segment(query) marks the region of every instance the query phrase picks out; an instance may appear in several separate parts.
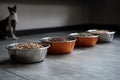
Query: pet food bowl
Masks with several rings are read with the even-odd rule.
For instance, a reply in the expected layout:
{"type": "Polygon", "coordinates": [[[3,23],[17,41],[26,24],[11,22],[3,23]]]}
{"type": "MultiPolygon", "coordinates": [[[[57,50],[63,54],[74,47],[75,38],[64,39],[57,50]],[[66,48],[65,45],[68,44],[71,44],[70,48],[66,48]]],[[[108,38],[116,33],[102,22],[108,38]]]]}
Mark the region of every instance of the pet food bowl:
{"type": "Polygon", "coordinates": [[[89,30],[87,31],[95,35],[99,35],[98,43],[99,42],[111,42],[114,38],[115,31],[102,30],[99,30],[95,29],[93,30],[89,30]]]}
{"type": "Polygon", "coordinates": [[[73,37],[63,37],[65,38],[61,37],[45,37],[47,38],[42,38],[41,41],[47,43],[51,44],[50,45],[50,47],[48,49],[48,54],[66,54],[70,53],[73,49],[74,48],[76,39],[73,37]],[[57,40],[52,41],[50,40],[55,39],[57,40]],[[63,40],[63,41],[62,42],[62,40],[63,40]]]}
{"type": "Polygon", "coordinates": [[[68,35],[71,36],[72,36],[76,38],[77,39],[76,44],[77,47],[81,47],[79,46],[86,47],[90,47],[95,46],[98,39],[98,38],[97,34],[96,36],[92,35],[88,36],[80,36],[79,33],[72,33],[68,35]]]}
{"type": "Polygon", "coordinates": [[[15,49],[15,46],[21,44],[25,44],[23,43],[12,43],[14,44],[10,44],[6,47],[8,50],[9,55],[12,61],[16,63],[32,63],[44,61],[45,58],[47,53],[47,49],[51,46],[49,44],[45,44],[39,43],[37,44],[41,44],[43,47],[42,48],[30,49],[15,49]]]}

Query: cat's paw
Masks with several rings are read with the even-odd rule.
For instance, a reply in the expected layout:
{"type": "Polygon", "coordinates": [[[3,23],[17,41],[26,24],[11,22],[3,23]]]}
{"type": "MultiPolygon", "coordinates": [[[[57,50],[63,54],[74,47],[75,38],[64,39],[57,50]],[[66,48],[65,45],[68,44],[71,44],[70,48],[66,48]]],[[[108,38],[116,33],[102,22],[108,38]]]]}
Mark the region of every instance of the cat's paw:
{"type": "Polygon", "coordinates": [[[13,39],[17,40],[19,38],[17,37],[13,37],[13,39]]]}

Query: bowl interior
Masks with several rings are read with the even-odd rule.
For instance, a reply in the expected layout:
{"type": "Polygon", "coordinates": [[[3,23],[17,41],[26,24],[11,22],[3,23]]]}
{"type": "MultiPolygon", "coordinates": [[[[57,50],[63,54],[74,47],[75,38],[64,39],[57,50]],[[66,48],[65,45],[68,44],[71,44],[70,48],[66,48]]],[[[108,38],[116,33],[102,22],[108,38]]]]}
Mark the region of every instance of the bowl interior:
{"type": "Polygon", "coordinates": [[[98,35],[85,36],[79,36],[79,33],[72,33],[68,35],[70,36],[80,38],[87,38],[85,39],[89,38],[98,37],[98,35]]]}
{"type": "Polygon", "coordinates": [[[102,34],[115,34],[115,31],[103,30],[91,29],[93,30],[89,30],[86,32],[89,32],[93,34],[99,34],[97,35],[102,34]]]}
{"type": "Polygon", "coordinates": [[[64,36],[66,37],[46,37],[41,39],[40,41],[43,42],[54,43],[58,43],[71,42],[76,41],[76,38],[71,36],[66,36],[68,37],[64,36]]]}
{"type": "MultiPolygon", "coordinates": [[[[21,43],[13,43],[6,46],[6,49],[11,50],[20,50],[18,49],[15,49],[15,46],[20,44],[29,43],[27,42],[23,42],[21,43]]],[[[50,46],[50,44],[46,43],[39,43],[41,42],[37,43],[41,45],[44,46],[40,48],[28,49],[20,49],[21,50],[35,50],[40,49],[49,48],[50,46]]],[[[33,42],[32,41],[32,43],[33,43],[33,42]]]]}

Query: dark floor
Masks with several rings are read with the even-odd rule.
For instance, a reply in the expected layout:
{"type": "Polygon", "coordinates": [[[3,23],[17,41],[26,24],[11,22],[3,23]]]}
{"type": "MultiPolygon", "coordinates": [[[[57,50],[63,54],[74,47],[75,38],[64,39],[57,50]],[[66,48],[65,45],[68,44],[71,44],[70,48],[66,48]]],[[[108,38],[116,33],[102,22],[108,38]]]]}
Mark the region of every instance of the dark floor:
{"type": "Polygon", "coordinates": [[[42,34],[35,35],[23,36],[19,37],[19,40],[14,40],[10,39],[5,41],[0,41],[0,80],[120,80],[120,38],[116,37],[111,43],[106,43],[98,44],[94,47],[86,48],[75,48],[72,52],[71,54],[63,55],[47,55],[46,60],[40,63],[30,64],[15,64],[11,63],[7,50],[6,51],[5,46],[11,43],[17,42],[28,41],[39,41],[41,38],[51,36],[65,36],[74,31],[63,31],[61,32],[57,32],[42,34]]]}

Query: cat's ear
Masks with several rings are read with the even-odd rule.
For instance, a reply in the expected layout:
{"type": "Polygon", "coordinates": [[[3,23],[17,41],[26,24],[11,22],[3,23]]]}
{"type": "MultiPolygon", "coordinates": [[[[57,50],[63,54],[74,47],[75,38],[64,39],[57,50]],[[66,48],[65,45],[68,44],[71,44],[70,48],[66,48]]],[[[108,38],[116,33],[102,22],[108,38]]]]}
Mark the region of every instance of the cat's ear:
{"type": "Polygon", "coordinates": [[[18,11],[17,10],[17,6],[15,4],[13,8],[14,12],[18,11]]]}
{"type": "Polygon", "coordinates": [[[17,7],[15,4],[14,7],[15,11],[17,7]]]}
{"type": "Polygon", "coordinates": [[[12,11],[10,7],[8,5],[8,9],[10,13],[11,15],[12,13],[12,11]]]}
{"type": "Polygon", "coordinates": [[[10,13],[11,11],[11,9],[8,5],[8,9],[10,13]]]}
{"type": "Polygon", "coordinates": [[[11,9],[8,5],[8,10],[10,10],[11,9]]]}

